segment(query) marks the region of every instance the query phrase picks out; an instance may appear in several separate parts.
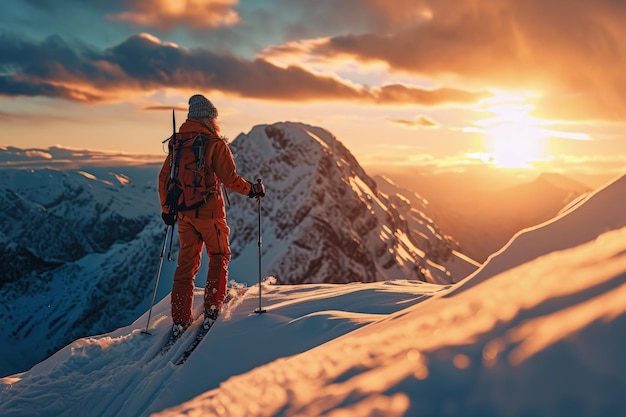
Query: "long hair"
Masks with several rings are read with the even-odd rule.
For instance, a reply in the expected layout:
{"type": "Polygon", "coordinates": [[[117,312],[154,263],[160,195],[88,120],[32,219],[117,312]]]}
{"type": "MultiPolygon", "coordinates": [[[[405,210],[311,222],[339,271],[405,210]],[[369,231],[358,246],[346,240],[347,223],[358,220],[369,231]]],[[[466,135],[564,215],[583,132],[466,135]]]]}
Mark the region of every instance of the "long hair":
{"type": "Polygon", "coordinates": [[[213,133],[218,137],[221,137],[221,132],[220,127],[218,123],[217,118],[203,118],[199,119],[203,125],[204,125],[213,133]]]}

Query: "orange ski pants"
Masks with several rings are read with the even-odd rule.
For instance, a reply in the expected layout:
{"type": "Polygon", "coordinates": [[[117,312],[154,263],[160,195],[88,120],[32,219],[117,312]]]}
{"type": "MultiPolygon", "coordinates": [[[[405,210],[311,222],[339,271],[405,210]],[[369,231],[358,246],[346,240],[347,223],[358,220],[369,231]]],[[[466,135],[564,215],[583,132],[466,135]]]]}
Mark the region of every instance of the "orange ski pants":
{"type": "Polygon", "coordinates": [[[209,258],[209,264],[204,295],[204,310],[214,306],[220,310],[226,293],[228,277],[228,266],[231,256],[229,241],[230,230],[225,218],[210,219],[178,214],[178,232],[180,247],[171,296],[171,310],[173,323],[189,323],[193,321],[192,311],[194,283],[197,274],[200,268],[203,247],[205,247],[209,258]]]}

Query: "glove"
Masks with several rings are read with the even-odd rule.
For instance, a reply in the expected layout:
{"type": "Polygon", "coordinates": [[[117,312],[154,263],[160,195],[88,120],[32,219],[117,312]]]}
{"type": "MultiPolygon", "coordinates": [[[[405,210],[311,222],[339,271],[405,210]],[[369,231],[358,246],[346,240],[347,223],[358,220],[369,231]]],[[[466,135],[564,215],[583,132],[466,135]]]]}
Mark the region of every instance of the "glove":
{"type": "Polygon", "coordinates": [[[248,192],[248,197],[251,198],[260,197],[264,197],[265,195],[265,188],[263,184],[259,179],[256,184],[254,184],[249,181],[248,182],[250,183],[251,187],[249,194],[248,192]]]}
{"type": "Polygon", "coordinates": [[[177,217],[176,213],[171,212],[167,213],[162,212],[162,218],[165,224],[169,226],[173,226],[176,222],[177,221],[177,217]]]}

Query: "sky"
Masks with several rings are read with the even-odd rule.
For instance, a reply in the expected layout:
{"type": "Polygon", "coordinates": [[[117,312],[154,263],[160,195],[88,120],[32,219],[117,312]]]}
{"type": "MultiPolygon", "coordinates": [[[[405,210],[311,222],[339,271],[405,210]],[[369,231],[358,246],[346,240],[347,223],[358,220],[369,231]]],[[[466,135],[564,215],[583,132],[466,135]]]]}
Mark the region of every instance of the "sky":
{"type": "Polygon", "coordinates": [[[264,1],[228,0],[11,0],[0,4],[0,145],[27,148],[67,147],[152,155],[163,154],[161,142],[172,130],[171,109],[175,109],[178,126],[186,118],[188,96],[203,93],[218,109],[222,133],[230,140],[258,125],[293,120],[323,127],[338,137],[364,166],[404,169],[421,166],[438,172],[459,171],[477,166],[616,175],[623,173],[626,160],[626,77],[622,76],[626,50],[626,3],[620,0],[522,0],[341,0],[268,0],[264,1]]]}

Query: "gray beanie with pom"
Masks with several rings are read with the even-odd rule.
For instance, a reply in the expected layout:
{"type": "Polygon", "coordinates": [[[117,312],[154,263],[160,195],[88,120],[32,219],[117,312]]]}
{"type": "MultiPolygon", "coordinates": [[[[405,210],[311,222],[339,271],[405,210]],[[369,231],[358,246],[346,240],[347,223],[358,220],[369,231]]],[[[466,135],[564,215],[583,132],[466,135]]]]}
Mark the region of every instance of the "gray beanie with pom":
{"type": "Polygon", "coordinates": [[[197,94],[190,97],[189,102],[189,108],[188,117],[200,119],[205,118],[213,119],[218,117],[218,112],[214,105],[206,98],[203,95],[197,94]]]}

